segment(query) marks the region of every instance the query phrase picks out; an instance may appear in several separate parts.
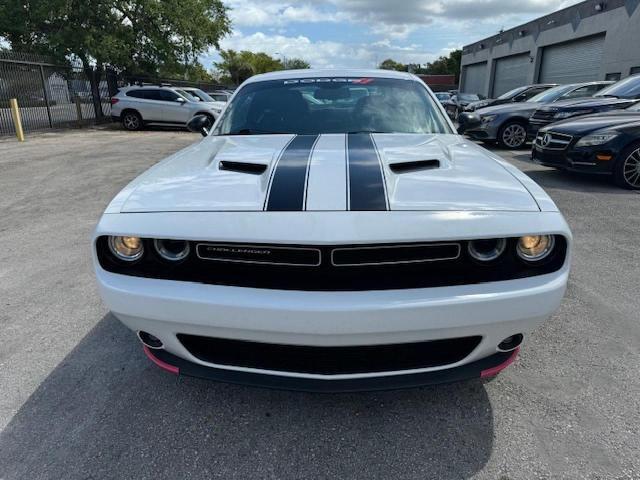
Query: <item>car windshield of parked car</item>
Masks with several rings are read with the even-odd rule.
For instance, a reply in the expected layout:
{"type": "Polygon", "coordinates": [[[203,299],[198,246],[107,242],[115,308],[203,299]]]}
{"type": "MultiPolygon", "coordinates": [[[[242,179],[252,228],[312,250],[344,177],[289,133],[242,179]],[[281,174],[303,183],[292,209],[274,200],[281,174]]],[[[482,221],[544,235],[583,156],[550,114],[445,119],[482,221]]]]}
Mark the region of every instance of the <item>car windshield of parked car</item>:
{"type": "Polygon", "coordinates": [[[480,96],[476,94],[461,93],[457,95],[459,101],[472,102],[481,100],[480,96]]]}
{"type": "Polygon", "coordinates": [[[214,102],[215,100],[205,92],[199,89],[195,89],[191,90],[186,91],[200,100],[206,102],[214,102]]]}
{"type": "Polygon", "coordinates": [[[192,93],[184,90],[178,89],[174,90],[188,100],[194,102],[199,102],[202,100],[196,96],[192,93]]]}
{"type": "Polygon", "coordinates": [[[519,87],[511,90],[503,94],[498,97],[499,100],[509,99],[513,97],[514,97],[520,93],[524,92],[529,87],[525,86],[526,87],[519,87]]]}
{"type": "Polygon", "coordinates": [[[300,134],[356,133],[364,132],[381,133],[454,133],[424,86],[415,80],[384,78],[325,78],[282,79],[250,83],[241,88],[229,105],[214,131],[214,135],[265,134],[281,133],[300,134]]]}
{"type": "Polygon", "coordinates": [[[530,98],[527,102],[551,103],[559,99],[576,88],[576,85],[573,84],[569,85],[564,85],[558,86],[542,92],[530,98]]]}
{"type": "Polygon", "coordinates": [[[640,98],[640,75],[634,75],[618,82],[601,90],[594,96],[601,97],[633,98],[640,98]]]}

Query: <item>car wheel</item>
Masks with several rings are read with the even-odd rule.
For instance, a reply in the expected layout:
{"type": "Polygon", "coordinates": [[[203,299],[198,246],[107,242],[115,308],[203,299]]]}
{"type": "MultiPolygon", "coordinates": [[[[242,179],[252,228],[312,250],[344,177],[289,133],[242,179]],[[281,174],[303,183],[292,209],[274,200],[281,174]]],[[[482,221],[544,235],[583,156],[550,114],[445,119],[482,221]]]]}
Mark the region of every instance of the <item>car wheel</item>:
{"type": "Polygon", "coordinates": [[[526,126],[519,122],[509,122],[500,128],[500,132],[498,136],[498,140],[501,146],[511,149],[517,149],[521,148],[525,145],[527,136],[526,126]]]}
{"type": "Polygon", "coordinates": [[[614,167],[614,180],[617,185],[627,189],[640,190],[640,144],[636,144],[624,150],[614,167]]]}
{"type": "Polygon", "coordinates": [[[142,129],[143,124],[141,116],[135,111],[128,111],[123,115],[122,120],[122,124],[125,129],[130,131],[134,131],[142,129]]]}

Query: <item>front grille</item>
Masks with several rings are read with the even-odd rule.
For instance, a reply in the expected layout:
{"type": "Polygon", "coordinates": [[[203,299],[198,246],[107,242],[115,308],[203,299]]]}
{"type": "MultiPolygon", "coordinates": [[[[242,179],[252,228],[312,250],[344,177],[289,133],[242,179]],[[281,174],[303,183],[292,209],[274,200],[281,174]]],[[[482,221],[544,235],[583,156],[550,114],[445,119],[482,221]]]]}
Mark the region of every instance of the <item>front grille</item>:
{"type": "Polygon", "coordinates": [[[171,263],[160,257],[155,250],[152,239],[143,239],[145,254],[140,261],[129,263],[119,261],[109,252],[108,237],[104,236],[97,240],[97,253],[101,268],[114,273],[140,277],[253,288],[308,291],[359,291],[422,288],[476,284],[529,277],[553,272],[563,267],[566,251],[566,239],[557,236],[555,253],[546,261],[538,265],[527,264],[519,259],[516,253],[517,238],[507,239],[507,249],[498,261],[481,265],[469,256],[466,241],[401,244],[318,246],[313,245],[225,244],[210,242],[192,242],[192,254],[180,262],[171,263]]]}
{"type": "Polygon", "coordinates": [[[401,371],[450,365],[466,358],[480,343],[481,337],[477,336],[401,344],[325,347],[273,344],[215,338],[182,334],[178,334],[178,338],[184,347],[195,357],[204,362],[220,365],[287,372],[328,375],[369,373],[391,371],[401,371]]]}
{"type": "Polygon", "coordinates": [[[570,145],[573,138],[572,136],[548,131],[544,132],[538,132],[535,142],[536,145],[543,149],[550,150],[564,150],[570,145]]]}

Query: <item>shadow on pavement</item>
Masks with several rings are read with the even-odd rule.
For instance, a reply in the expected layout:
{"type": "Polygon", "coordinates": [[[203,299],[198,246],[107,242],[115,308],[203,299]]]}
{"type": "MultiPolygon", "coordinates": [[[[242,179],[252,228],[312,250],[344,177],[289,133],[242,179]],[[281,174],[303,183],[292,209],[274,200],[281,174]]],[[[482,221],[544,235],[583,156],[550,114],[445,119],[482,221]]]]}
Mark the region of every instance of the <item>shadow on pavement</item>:
{"type": "Polygon", "coordinates": [[[470,477],[487,463],[492,449],[493,415],[487,394],[481,381],[393,392],[340,395],[318,395],[257,389],[175,377],[158,369],[147,360],[134,336],[111,315],[106,316],[41,384],[0,435],[0,476],[3,480],[53,478],[77,479],[118,478],[295,478],[418,478],[461,479],[470,477]]]}

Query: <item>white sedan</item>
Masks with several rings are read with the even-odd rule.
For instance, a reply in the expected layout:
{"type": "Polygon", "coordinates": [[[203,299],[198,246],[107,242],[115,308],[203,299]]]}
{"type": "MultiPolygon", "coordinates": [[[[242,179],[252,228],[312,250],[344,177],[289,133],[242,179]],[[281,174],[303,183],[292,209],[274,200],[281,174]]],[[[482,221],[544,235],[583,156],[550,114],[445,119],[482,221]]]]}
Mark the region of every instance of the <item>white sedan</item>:
{"type": "Polygon", "coordinates": [[[525,337],[555,311],[563,298],[569,273],[572,234],[555,204],[534,181],[500,158],[457,134],[433,93],[414,75],[390,71],[309,70],[272,73],[253,77],[241,86],[214,126],[197,116],[189,124],[206,137],[151,168],[117,194],[99,221],[93,239],[94,264],[101,294],[110,311],[138,335],[149,359],[172,373],[269,387],[317,391],[349,391],[397,388],[492,376],[513,362],[525,337]]]}

